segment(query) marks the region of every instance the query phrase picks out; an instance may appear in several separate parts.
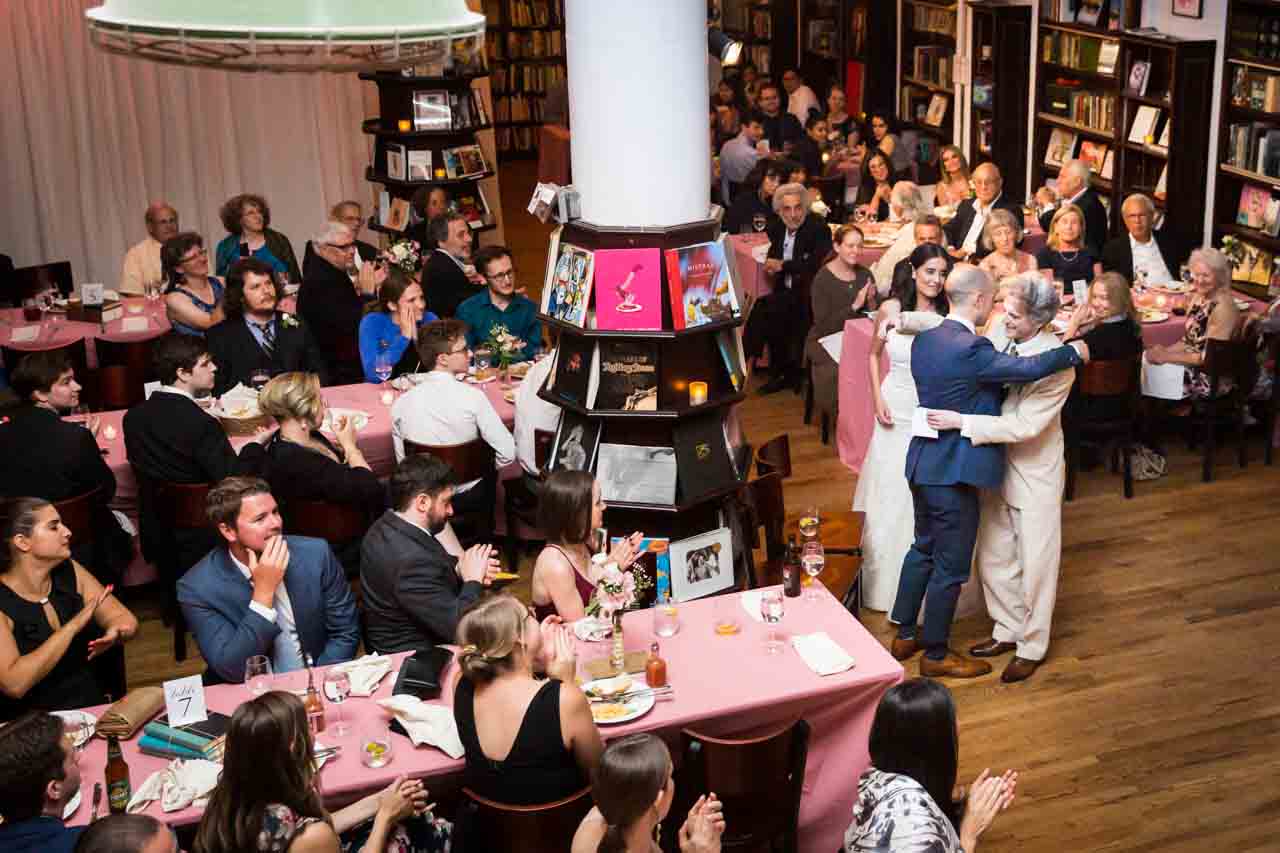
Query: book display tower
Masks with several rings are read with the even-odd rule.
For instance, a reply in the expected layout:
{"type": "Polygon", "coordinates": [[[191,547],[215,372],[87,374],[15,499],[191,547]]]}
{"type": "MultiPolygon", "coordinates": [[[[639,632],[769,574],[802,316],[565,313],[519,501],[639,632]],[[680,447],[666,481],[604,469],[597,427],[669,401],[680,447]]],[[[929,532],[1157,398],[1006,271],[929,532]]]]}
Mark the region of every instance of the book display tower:
{"type": "Polygon", "coordinates": [[[411,222],[410,199],[423,186],[440,186],[447,190],[455,207],[465,216],[474,232],[487,231],[497,227],[497,214],[480,183],[496,174],[476,134],[492,127],[491,112],[484,88],[473,84],[488,77],[482,42],[476,39],[460,45],[436,62],[407,67],[398,72],[364,72],[359,79],[373,82],[378,88],[379,116],[363,122],[363,132],[374,137],[372,164],[366,169],[366,180],[382,185],[378,206],[367,227],[397,239],[411,222]]]}

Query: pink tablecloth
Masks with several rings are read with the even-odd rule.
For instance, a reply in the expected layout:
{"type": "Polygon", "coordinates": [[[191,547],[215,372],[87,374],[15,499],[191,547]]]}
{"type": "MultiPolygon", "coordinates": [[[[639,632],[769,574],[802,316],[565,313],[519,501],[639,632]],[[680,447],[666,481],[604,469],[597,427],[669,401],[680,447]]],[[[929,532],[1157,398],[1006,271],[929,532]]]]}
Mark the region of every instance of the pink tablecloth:
{"type": "Polygon", "coordinates": [[[538,182],[554,183],[560,186],[568,186],[571,182],[571,157],[570,132],[568,128],[561,125],[545,124],[540,127],[538,157],[538,182]]]}
{"type": "MultiPolygon", "coordinates": [[[[903,679],[902,666],[829,594],[814,602],[789,599],[782,630],[824,631],[857,660],[854,670],[822,678],[808,669],[790,647],[774,657],[764,652],[765,625],[751,620],[731,596],[729,602],[742,615],[743,631],[726,638],[713,633],[712,622],[720,598],[681,605],[681,630],[675,637],[662,640],[661,651],[667,661],[675,698],[658,702],[651,713],[629,723],[601,728],[606,739],[636,732],[676,733],[684,726],[719,735],[755,730],[800,717],[812,726],[801,811],[800,850],[836,851],[850,819],[859,776],[869,763],[867,740],[875,709],[885,690],[903,679]]],[[[414,777],[436,777],[460,771],[463,765],[431,747],[412,748],[408,739],[393,735],[394,758],[388,766],[374,771],[359,764],[358,737],[364,731],[383,730],[387,716],[374,702],[390,695],[395,673],[384,679],[372,698],[352,698],[342,706],[354,733],[343,740],[323,732],[318,739],[325,745],[342,745],[342,752],[319,772],[319,785],[326,800],[336,804],[379,789],[402,773],[414,777]]],[[[81,756],[83,803],[70,822],[86,823],[93,784],[101,779],[105,763],[105,743],[95,738],[81,756]]],[[[209,709],[229,714],[251,695],[243,685],[220,685],[206,689],[209,709]]],[[[122,743],[135,790],[166,761],[138,753],[135,740],[122,743]]],[[[650,611],[627,614],[625,640],[628,649],[647,649],[653,638],[650,611]]],[[[201,812],[192,808],[166,815],[153,803],[146,812],[177,826],[197,822],[201,812]]],[[[608,654],[609,643],[579,644],[581,662],[597,653],[608,654]]],[[[305,684],[302,673],[294,673],[280,687],[295,688],[305,684]]],[[[451,665],[446,682],[451,685],[457,669],[451,665]]],[[[337,718],[330,707],[329,723],[337,718]]]]}
{"type": "MultiPolygon", "coordinates": [[[[330,408],[356,409],[368,413],[371,419],[358,436],[358,444],[372,470],[381,477],[389,475],[395,466],[394,448],[391,433],[390,408],[381,402],[382,387],[367,383],[323,388],[323,395],[330,408]]],[[[107,452],[105,458],[118,483],[112,507],[126,514],[136,522],[138,485],[133,471],[127,460],[122,427],[124,411],[102,412],[98,441],[107,452]],[[115,439],[107,439],[104,434],[109,426],[115,430],[115,439]]],[[[514,420],[514,406],[506,400],[497,382],[493,381],[480,386],[505,424],[510,428],[514,420]]],[[[129,586],[152,581],[156,576],[154,570],[139,554],[126,572],[124,585],[129,586]]],[[[500,472],[500,481],[520,475],[520,466],[514,461],[500,472]]],[[[235,437],[230,440],[237,449],[248,442],[249,438],[235,437]]],[[[499,532],[505,530],[504,519],[499,511],[499,532]]],[[[502,507],[500,484],[498,507],[502,507]]]]}
{"type": "Polygon", "coordinates": [[[128,342],[155,338],[170,330],[170,326],[162,302],[148,302],[143,298],[125,297],[125,312],[121,318],[109,322],[104,330],[97,323],[69,322],[54,314],[48,315],[43,323],[26,323],[21,309],[0,309],[0,345],[23,351],[41,351],[56,348],[85,338],[88,367],[97,368],[97,356],[94,341],[98,338],[116,342],[128,342]],[[28,327],[39,328],[37,340],[16,342],[12,341],[15,330],[28,327]],[[125,331],[123,325],[127,320],[132,327],[141,320],[146,322],[146,328],[125,331]]]}

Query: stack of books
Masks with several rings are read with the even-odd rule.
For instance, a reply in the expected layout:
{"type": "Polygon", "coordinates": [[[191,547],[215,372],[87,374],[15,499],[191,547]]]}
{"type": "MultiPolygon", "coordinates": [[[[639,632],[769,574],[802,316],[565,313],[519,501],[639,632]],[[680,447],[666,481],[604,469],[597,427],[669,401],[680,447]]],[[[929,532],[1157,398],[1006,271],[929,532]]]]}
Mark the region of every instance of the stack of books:
{"type": "Polygon", "coordinates": [[[225,733],[230,720],[227,715],[210,711],[208,720],[179,727],[169,726],[167,715],[162,715],[144,726],[143,735],[138,744],[139,750],[144,754],[168,758],[220,760],[225,740],[225,733]]]}

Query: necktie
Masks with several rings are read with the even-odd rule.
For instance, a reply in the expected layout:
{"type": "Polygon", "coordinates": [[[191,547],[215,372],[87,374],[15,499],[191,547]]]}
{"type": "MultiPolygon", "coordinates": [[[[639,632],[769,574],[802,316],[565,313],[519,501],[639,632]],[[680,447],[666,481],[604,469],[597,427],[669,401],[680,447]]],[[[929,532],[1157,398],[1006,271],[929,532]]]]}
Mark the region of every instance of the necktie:
{"type": "Polygon", "coordinates": [[[1006,354],[1016,357],[1018,355],[1017,346],[1016,342],[1011,340],[1008,344],[1005,351],[1006,354]]]}
{"type": "Polygon", "coordinates": [[[273,324],[269,322],[258,324],[262,337],[262,347],[268,358],[272,358],[274,354],[274,337],[273,324]]]}

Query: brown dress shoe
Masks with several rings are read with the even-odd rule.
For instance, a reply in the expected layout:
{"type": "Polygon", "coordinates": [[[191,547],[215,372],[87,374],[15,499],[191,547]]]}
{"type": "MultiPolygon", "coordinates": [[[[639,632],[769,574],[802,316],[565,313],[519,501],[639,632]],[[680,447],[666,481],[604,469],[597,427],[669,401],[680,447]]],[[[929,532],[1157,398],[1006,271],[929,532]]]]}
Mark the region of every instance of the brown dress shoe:
{"type": "Polygon", "coordinates": [[[1022,681],[1030,677],[1036,670],[1042,661],[1023,658],[1015,655],[1002,673],[1001,680],[1006,683],[1013,683],[1022,681]]]}
{"type": "Polygon", "coordinates": [[[991,664],[962,656],[949,650],[943,660],[936,660],[926,657],[922,658],[920,664],[921,675],[932,677],[972,678],[989,674],[992,670],[991,664]]]}
{"type": "Polygon", "coordinates": [[[892,656],[899,661],[904,661],[910,659],[921,649],[916,639],[903,639],[895,637],[892,641],[890,649],[892,656]]]}
{"type": "Polygon", "coordinates": [[[981,643],[971,647],[969,651],[971,655],[978,657],[995,657],[1016,650],[1016,644],[1011,642],[1002,642],[998,641],[993,638],[989,638],[981,643]]]}

